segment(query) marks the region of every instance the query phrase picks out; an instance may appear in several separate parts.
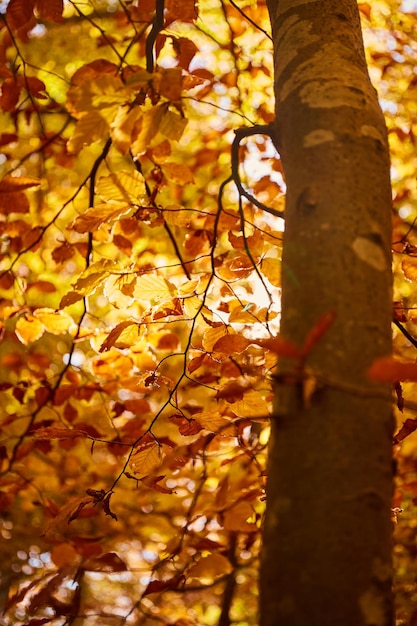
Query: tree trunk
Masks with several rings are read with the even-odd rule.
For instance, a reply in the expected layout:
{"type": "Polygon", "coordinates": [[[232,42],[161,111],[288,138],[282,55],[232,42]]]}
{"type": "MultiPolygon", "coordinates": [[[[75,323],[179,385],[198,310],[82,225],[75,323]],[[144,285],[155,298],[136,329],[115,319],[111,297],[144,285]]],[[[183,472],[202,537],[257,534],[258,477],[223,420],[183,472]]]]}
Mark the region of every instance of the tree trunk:
{"type": "Polygon", "coordinates": [[[356,0],[268,0],[274,40],[276,112],[274,140],[282,159],[287,187],[286,220],[282,266],[282,335],[301,346],[308,332],[323,315],[335,313],[335,321],[309,354],[304,369],[293,378],[284,376],[295,366],[290,360],[280,360],[270,447],[265,530],[261,574],[261,626],[387,626],[392,624],[391,575],[392,415],[389,387],[369,382],[365,372],[376,358],[391,353],[391,198],[388,143],[384,119],[368,76],[356,0]]]}

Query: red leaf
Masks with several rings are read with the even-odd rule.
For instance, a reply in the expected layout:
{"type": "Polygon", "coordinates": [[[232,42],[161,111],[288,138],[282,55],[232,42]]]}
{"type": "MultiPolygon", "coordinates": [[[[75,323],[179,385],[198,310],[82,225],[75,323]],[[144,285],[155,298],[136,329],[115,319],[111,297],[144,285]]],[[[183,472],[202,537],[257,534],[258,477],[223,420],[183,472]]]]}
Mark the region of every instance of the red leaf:
{"type": "Polygon", "coordinates": [[[332,311],[323,315],[322,315],[313,327],[308,333],[303,346],[302,351],[302,358],[306,358],[311,351],[330,327],[333,323],[336,317],[336,311],[332,311]]]}
{"type": "Polygon", "coordinates": [[[386,356],[377,359],[373,362],[367,373],[369,379],[378,382],[395,383],[399,381],[417,381],[417,363],[413,362],[403,362],[398,360],[391,356],[386,356]]]}

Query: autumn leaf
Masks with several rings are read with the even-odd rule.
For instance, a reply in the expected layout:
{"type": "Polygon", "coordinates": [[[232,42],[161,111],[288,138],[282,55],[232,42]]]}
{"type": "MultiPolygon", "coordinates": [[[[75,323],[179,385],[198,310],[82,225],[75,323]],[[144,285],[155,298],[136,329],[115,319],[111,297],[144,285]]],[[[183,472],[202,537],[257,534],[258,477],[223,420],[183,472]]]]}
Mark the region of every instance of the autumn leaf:
{"type": "Polygon", "coordinates": [[[215,553],[217,554],[210,554],[206,556],[202,556],[195,565],[191,566],[187,572],[187,578],[196,579],[207,581],[213,581],[220,577],[227,575],[233,570],[233,568],[229,560],[221,554],[215,553]]]}
{"type": "Polygon", "coordinates": [[[224,528],[231,531],[244,532],[254,532],[257,530],[257,526],[252,522],[247,521],[254,516],[254,511],[248,502],[240,502],[223,513],[223,524],[224,528]]]}
{"type": "Polygon", "coordinates": [[[15,331],[18,338],[22,343],[26,345],[35,341],[39,339],[43,334],[45,330],[45,327],[41,321],[35,317],[29,314],[26,314],[18,319],[16,323],[15,331]]]}
{"type": "Polygon", "coordinates": [[[194,177],[192,172],[189,167],[183,164],[167,162],[162,165],[162,170],[168,180],[175,183],[179,185],[185,185],[194,182],[194,177]]]}
{"type": "Polygon", "coordinates": [[[7,6],[6,15],[7,22],[10,28],[14,31],[16,31],[31,24],[33,19],[33,12],[35,4],[35,0],[10,0],[7,6]]]}
{"type": "Polygon", "coordinates": [[[386,356],[377,359],[372,364],[367,373],[369,379],[376,382],[394,383],[398,381],[417,381],[417,363],[413,362],[407,362],[401,361],[391,356],[386,356]]]}
{"type": "Polygon", "coordinates": [[[155,442],[140,445],[136,448],[134,454],[130,457],[129,465],[135,476],[139,478],[147,476],[162,464],[164,454],[163,451],[163,447],[155,442]]]}
{"type": "Polygon", "coordinates": [[[417,430],[417,418],[412,419],[410,418],[405,421],[396,435],[395,435],[393,440],[394,444],[398,444],[411,434],[417,430]]]}
{"type": "Polygon", "coordinates": [[[81,437],[86,437],[86,432],[82,430],[76,429],[70,429],[54,427],[44,427],[42,428],[38,428],[34,430],[33,435],[35,439],[47,440],[54,439],[71,439],[81,437]]]}
{"type": "Polygon", "coordinates": [[[216,341],[216,342],[213,346],[212,351],[217,353],[221,353],[229,356],[230,354],[243,352],[251,343],[251,340],[248,339],[241,335],[233,334],[227,334],[216,341]]]}

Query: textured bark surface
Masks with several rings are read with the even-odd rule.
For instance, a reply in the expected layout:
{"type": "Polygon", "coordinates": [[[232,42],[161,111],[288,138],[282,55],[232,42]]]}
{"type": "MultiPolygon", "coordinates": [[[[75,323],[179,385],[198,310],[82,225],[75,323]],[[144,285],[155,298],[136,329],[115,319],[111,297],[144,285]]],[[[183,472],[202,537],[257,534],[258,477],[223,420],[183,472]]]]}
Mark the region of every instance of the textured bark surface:
{"type": "MultiPolygon", "coordinates": [[[[267,509],[261,577],[261,626],[387,626],[392,624],[391,582],[391,527],[390,512],[392,488],[390,389],[367,381],[366,370],[377,357],[391,353],[391,198],[388,145],[384,120],[367,72],[356,0],[268,0],[274,39],[276,111],[275,142],[282,159],[287,187],[286,224],[282,270],[282,335],[302,346],[305,336],[323,314],[335,311],[335,322],[308,356],[307,367],[319,386],[308,401],[303,400],[302,381],[277,383],[275,412],[270,448],[267,509]]],[[[279,372],[286,372],[294,365],[284,361],[279,364],[279,372]]]]}

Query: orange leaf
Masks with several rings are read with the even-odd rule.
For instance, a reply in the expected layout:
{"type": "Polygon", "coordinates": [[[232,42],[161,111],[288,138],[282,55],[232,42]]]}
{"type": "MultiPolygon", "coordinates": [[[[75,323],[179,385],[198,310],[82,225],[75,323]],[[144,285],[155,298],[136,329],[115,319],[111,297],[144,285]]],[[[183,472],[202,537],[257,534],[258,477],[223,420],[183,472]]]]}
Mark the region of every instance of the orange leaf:
{"type": "Polygon", "coordinates": [[[223,521],[223,525],[226,530],[249,532],[253,532],[258,530],[256,524],[246,521],[254,516],[254,512],[248,502],[240,502],[224,513],[223,521]]]}
{"type": "Polygon", "coordinates": [[[0,182],[0,193],[11,192],[17,192],[22,190],[41,185],[41,180],[24,176],[20,177],[15,177],[8,175],[3,178],[0,182]]]}
{"type": "Polygon", "coordinates": [[[408,257],[402,260],[401,267],[404,275],[408,280],[413,281],[417,281],[417,258],[408,257]]]}
{"type": "Polygon", "coordinates": [[[79,559],[79,555],[74,548],[70,544],[66,543],[63,543],[53,546],[51,553],[51,558],[54,564],[59,568],[74,564],[79,559]]]}
{"type": "Polygon", "coordinates": [[[330,327],[333,323],[336,317],[336,311],[332,311],[322,315],[313,327],[308,333],[303,346],[302,351],[302,357],[306,358],[311,351],[330,327]]]}
{"type": "Polygon", "coordinates": [[[150,474],[155,469],[161,465],[163,460],[162,447],[155,442],[153,443],[148,443],[138,446],[131,458],[129,464],[136,478],[137,477],[144,477],[150,474]]]}
{"type": "Polygon", "coordinates": [[[398,381],[417,381],[417,363],[413,362],[403,362],[398,360],[391,356],[386,356],[377,359],[373,362],[367,373],[369,379],[378,382],[394,383],[398,381]]]}
{"type": "Polygon", "coordinates": [[[174,163],[163,163],[162,168],[163,172],[168,180],[179,185],[183,185],[194,182],[194,176],[190,168],[184,164],[174,163]]]}
{"type": "Polygon", "coordinates": [[[238,353],[242,352],[251,344],[251,340],[248,339],[241,335],[233,334],[229,334],[222,337],[214,344],[213,348],[213,352],[219,352],[224,354],[229,355],[233,353],[238,353]]]}

